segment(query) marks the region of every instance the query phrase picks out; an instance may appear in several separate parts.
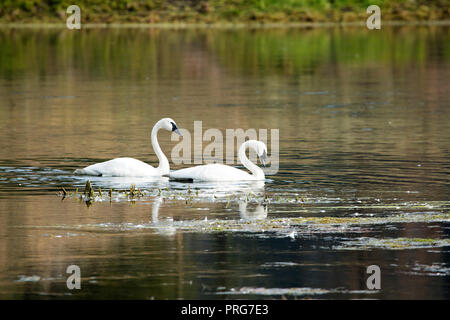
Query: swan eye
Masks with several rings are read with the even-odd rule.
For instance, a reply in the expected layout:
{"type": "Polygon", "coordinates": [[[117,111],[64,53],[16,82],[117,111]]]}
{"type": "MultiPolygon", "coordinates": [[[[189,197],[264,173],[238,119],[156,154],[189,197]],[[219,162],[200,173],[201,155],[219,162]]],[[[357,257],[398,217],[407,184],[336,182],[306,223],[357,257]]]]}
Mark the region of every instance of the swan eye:
{"type": "Polygon", "coordinates": [[[172,122],[170,122],[172,126],[172,131],[174,131],[178,129],[176,125],[172,122]]]}

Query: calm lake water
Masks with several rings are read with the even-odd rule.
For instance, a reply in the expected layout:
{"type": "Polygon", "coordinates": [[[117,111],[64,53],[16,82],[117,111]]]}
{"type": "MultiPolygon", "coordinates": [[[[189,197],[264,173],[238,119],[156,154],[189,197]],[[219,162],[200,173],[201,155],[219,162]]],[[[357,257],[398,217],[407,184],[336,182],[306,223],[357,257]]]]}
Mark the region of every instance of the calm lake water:
{"type": "MultiPolygon", "coordinates": [[[[222,30],[218,29],[178,30],[148,29],[86,29],[79,31],[52,29],[0,29],[0,299],[104,299],[170,299],[301,298],[450,299],[449,227],[450,223],[450,129],[449,122],[450,29],[446,27],[385,27],[380,31],[369,31],[364,28],[222,30]],[[148,138],[155,121],[168,116],[193,133],[194,121],[202,120],[203,132],[210,128],[225,129],[279,129],[279,171],[261,184],[222,185],[98,177],[90,179],[96,191],[101,187],[104,194],[88,204],[76,194],[58,195],[60,188],[82,191],[88,178],[73,176],[74,169],[120,156],[134,157],[154,165],[158,162],[148,138]],[[81,290],[69,290],[66,285],[68,265],[81,267],[81,290]],[[381,267],[381,290],[369,290],[366,284],[370,264],[381,267]],[[145,196],[129,200],[124,192],[133,182],[145,196]],[[111,200],[106,192],[113,188],[111,200]]],[[[173,165],[170,152],[177,143],[167,131],[159,132],[159,141],[174,170],[187,165],[173,165]]]]}

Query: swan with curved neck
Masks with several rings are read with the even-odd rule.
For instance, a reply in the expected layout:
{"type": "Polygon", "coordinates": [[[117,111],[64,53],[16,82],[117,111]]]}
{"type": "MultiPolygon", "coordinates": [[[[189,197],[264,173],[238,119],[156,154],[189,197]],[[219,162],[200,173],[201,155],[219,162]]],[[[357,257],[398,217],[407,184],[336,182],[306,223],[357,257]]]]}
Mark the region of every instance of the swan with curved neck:
{"type": "Polygon", "coordinates": [[[169,161],[160,148],[157,138],[157,134],[160,129],[162,129],[175,132],[181,135],[175,122],[170,118],[163,118],[156,123],[151,132],[151,143],[159,161],[159,166],[156,168],[146,163],[136,159],[124,157],[120,158],[116,158],[111,160],[91,165],[83,169],[78,169],[73,172],[76,174],[84,175],[103,176],[140,177],[149,176],[160,176],[168,174],[170,170],[169,161]]]}
{"type": "Polygon", "coordinates": [[[179,180],[206,181],[214,182],[215,181],[246,181],[265,180],[265,175],[263,170],[249,160],[245,153],[247,148],[255,150],[261,161],[265,166],[265,159],[267,155],[267,150],[266,145],[262,142],[254,140],[249,140],[244,142],[239,149],[238,156],[243,165],[252,173],[250,174],[245,171],[227,165],[219,164],[211,164],[203,165],[172,171],[169,175],[170,179],[179,180]]]}

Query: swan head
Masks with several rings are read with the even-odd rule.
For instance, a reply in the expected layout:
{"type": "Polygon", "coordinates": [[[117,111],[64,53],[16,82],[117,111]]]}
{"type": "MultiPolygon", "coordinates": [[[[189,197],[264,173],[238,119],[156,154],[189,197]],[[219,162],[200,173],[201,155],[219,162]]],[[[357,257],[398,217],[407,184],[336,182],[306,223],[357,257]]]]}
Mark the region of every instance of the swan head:
{"type": "Polygon", "coordinates": [[[181,132],[179,131],[178,127],[173,119],[169,118],[164,118],[159,121],[159,127],[168,131],[171,131],[176,133],[182,136],[181,132]]]}
{"type": "Polygon", "coordinates": [[[248,142],[250,146],[254,149],[260,159],[264,167],[267,156],[267,148],[265,144],[263,142],[255,140],[249,140],[248,142]]]}

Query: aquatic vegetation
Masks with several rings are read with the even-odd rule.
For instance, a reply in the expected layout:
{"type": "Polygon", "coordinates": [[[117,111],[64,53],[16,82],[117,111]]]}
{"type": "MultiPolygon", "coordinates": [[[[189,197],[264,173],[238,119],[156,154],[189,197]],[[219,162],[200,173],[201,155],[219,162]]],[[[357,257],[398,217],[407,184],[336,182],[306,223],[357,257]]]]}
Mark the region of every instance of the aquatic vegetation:
{"type": "Polygon", "coordinates": [[[333,249],[342,250],[360,250],[377,249],[400,250],[408,249],[431,248],[450,246],[450,239],[434,239],[412,238],[389,238],[381,239],[362,237],[354,240],[344,241],[341,245],[332,247],[333,249]]]}
{"type": "Polygon", "coordinates": [[[378,292],[375,290],[349,290],[338,288],[334,289],[312,288],[307,287],[281,288],[243,287],[238,290],[232,288],[226,291],[219,291],[215,294],[222,295],[252,295],[275,296],[309,296],[330,294],[334,293],[355,294],[368,293],[368,294],[378,292]]]}
{"type": "MultiPolygon", "coordinates": [[[[355,234],[368,232],[377,225],[387,225],[392,229],[396,224],[415,223],[431,223],[450,222],[450,202],[444,201],[379,203],[376,199],[368,198],[343,201],[337,198],[315,197],[308,195],[308,203],[303,195],[262,191],[262,192],[251,191],[230,193],[214,189],[193,189],[190,184],[185,189],[157,188],[142,191],[133,184],[126,190],[109,190],[108,196],[103,194],[100,187],[97,194],[88,180],[83,193],[69,192],[63,187],[62,198],[73,197],[85,201],[88,206],[106,199],[116,202],[129,201],[133,204],[138,200],[153,203],[156,214],[151,223],[143,223],[136,225],[131,223],[115,224],[108,223],[76,226],[54,226],[50,228],[95,232],[156,232],[161,235],[170,236],[178,232],[201,233],[234,233],[265,238],[287,238],[293,241],[298,241],[313,234],[355,234]],[[193,208],[201,204],[223,205],[224,209],[239,212],[240,218],[219,219],[210,216],[200,219],[167,220],[163,222],[156,220],[160,203],[188,208],[193,208]],[[246,210],[247,204],[257,209],[246,210]]],[[[393,250],[400,250],[443,247],[450,246],[450,239],[409,238],[379,238],[361,237],[343,240],[331,246],[335,250],[370,250],[374,249],[393,250]]]]}
{"type": "Polygon", "coordinates": [[[413,274],[417,274],[435,276],[446,276],[450,275],[450,267],[445,267],[447,266],[443,263],[434,263],[431,265],[427,265],[416,263],[415,265],[411,267],[411,271],[407,273],[413,274]]]}
{"type": "MultiPolygon", "coordinates": [[[[294,240],[313,234],[345,234],[366,232],[367,228],[383,224],[406,223],[413,223],[450,222],[450,213],[414,213],[416,214],[407,213],[384,217],[305,217],[283,218],[269,218],[260,220],[228,219],[174,220],[170,219],[170,225],[163,225],[159,223],[145,223],[137,225],[132,223],[115,224],[111,223],[91,224],[68,226],[64,225],[48,226],[37,226],[33,228],[40,228],[60,230],[73,230],[91,232],[112,232],[149,231],[169,227],[174,232],[213,233],[235,233],[266,238],[290,238],[294,240]]],[[[337,250],[352,250],[377,248],[388,249],[407,249],[441,247],[450,245],[450,240],[446,239],[401,238],[393,239],[357,238],[350,240],[342,241],[340,245],[333,247],[337,250]]]]}
{"type": "Polygon", "coordinates": [[[17,282],[37,282],[42,279],[40,278],[42,277],[35,275],[31,276],[19,275],[19,279],[15,280],[17,282]]]}
{"type": "Polygon", "coordinates": [[[271,268],[288,267],[292,267],[299,266],[302,264],[291,262],[268,262],[261,265],[261,268],[271,268]]]}

